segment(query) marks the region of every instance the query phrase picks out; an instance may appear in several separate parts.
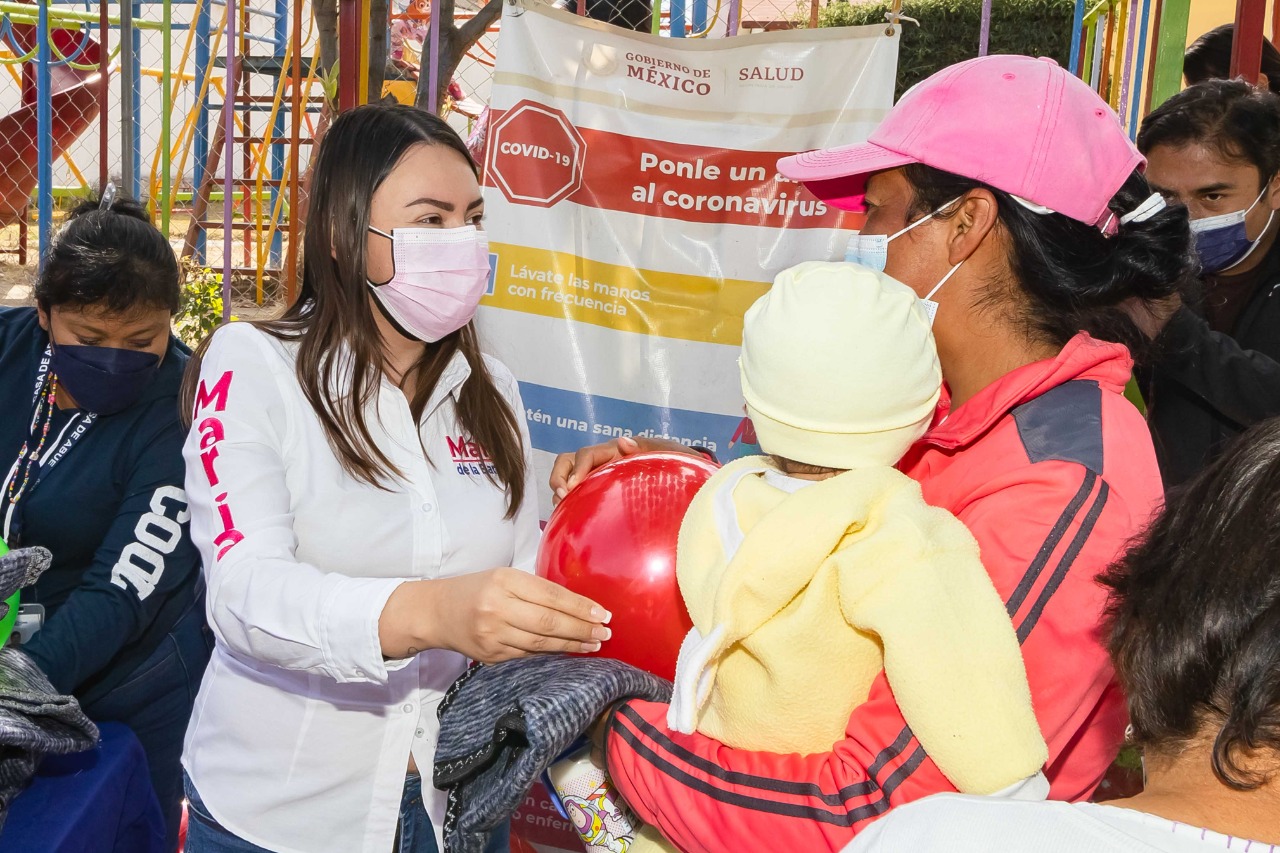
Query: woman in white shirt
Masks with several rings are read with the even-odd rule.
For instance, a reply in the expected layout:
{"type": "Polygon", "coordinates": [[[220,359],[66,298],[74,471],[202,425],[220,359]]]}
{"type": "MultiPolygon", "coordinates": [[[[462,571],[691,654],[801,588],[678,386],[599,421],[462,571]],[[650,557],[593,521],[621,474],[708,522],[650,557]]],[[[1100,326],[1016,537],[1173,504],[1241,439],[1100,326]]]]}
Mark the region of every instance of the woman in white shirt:
{"type": "Polygon", "coordinates": [[[1174,496],[1140,542],[1099,580],[1111,589],[1108,615],[1109,651],[1129,704],[1132,741],[1144,750],[1145,790],[1132,798],[1104,803],[1035,802],[941,794],[901,806],[862,832],[845,853],[913,853],[920,850],[959,853],[1213,853],[1219,851],[1274,853],[1280,848],[1280,543],[1280,419],[1273,419],[1241,437],[1220,459],[1174,496]]]}
{"type": "Polygon", "coordinates": [[[543,651],[595,651],[608,635],[608,614],[594,603],[530,574],[539,534],[528,438],[517,384],[504,366],[481,353],[471,318],[490,278],[475,165],[455,132],[437,117],[408,107],[366,106],[344,113],[333,123],[317,153],[304,249],[304,281],[300,300],[277,321],[232,324],[217,331],[188,375],[187,410],[195,415],[185,451],[193,539],[201,550],[208,587],[208,614],[217,642],[189,724],[183,760],[191,815],[187,853],[270,850],[285,853],[404,853],[437,850],[444,797],[415,773],[433,765],[439,700],[470,660],[490,662],[543,651]]]}

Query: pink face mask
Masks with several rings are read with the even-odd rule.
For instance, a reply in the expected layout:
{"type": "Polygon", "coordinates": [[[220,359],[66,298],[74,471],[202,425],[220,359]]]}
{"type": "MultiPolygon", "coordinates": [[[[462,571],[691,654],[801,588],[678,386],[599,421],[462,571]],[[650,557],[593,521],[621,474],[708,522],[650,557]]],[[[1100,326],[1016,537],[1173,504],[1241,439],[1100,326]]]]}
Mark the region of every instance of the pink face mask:
{"type": "Polygon", "coordinates": [[[394,268],[392,279],[382,284],[369,283],[376,298],[392,319],[406,331],[425,342],[433,343],[465,326],[475,315],[479,302],[487,287],[490,271],[487,235],[473,226],[445,229],[423,228],[396,228],[389,234],[370,226],[369,231],[392,240],[394,268]]]}

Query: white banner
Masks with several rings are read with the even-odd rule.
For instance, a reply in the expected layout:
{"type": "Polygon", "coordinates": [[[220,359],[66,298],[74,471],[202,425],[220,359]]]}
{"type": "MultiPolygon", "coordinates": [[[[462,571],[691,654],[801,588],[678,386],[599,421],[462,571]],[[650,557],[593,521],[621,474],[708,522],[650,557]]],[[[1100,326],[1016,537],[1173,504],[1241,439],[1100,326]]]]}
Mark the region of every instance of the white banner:
{"type": "Polygon", "coordinates": [[[736,364],[744,312],[780,270],[803,260],[843,259],[847,233],[861,218],[831,209],[776,173],[776,159],[800,150],[863,141],[892,104],[899,40],[882,26],[790,31],[715,40],[671,39],[636,34],[540,6],[507,5],[502,25],[485,167],[486,225],[493,245],[495,274],[480,317],[485,340],[520,380],[540,476],[544,481],[554,454],[621,435],[658,436],[705,445],[724,460],[751,452],[736,364]]]}

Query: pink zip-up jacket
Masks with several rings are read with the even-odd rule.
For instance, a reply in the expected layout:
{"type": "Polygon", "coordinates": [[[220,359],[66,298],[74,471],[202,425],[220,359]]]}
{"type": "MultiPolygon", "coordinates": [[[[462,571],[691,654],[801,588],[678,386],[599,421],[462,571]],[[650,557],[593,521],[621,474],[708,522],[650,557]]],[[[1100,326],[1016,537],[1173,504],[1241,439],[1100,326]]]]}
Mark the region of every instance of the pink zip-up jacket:
{"type": "MultiPolygon", "coordinates": [[[[952,412],[945,398],[933,427],[908,453],[898,467],[921,484],[926,501],[958,515],[979,541],[984,564],[1006,605],[1022,646],[1035,711],[1050,752],[1046,771],[1053,799],[1076,800],[1087,797],[1098,784],[1121,744],[1127,716],[1103,643],[1100,620],[1107,596],[1095,579],[1145,527],[1163,496],[1152,440],[1142,416],[1122,394],[1133,364],[1125,347],[1095,340],[1082,332],[1054,358],[1015,369],[952,412]]],[[[734,750],[704,736],[675,734],[665,725],[667,705],[634,701],[619,708],[607,736],[607,767],[623,796],[644,821],[652,823],[685,851],[840,850],[864,827],[894,806],[953,788],[912,735],[882,674],[865,702],[851,715],[844,738],[825,753],[802,756],[734,750]]]]}

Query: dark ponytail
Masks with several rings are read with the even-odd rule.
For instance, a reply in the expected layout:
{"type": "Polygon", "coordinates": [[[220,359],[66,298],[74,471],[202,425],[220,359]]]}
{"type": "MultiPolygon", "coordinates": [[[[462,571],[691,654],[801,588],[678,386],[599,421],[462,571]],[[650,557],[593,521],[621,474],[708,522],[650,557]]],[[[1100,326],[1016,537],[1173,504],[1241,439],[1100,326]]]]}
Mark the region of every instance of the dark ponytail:
{"type": "Polygon", "coordinates": [[[1198,272],[1185,207],[1170,207],[1141,222],[1118,224],[1121,217],[1136,209],[1153,194],[1143,175],[1134,172],[1108,204],[1119,227],[1109,237],[1101,229],[1057,213],[1041,214],[1028,209],[1007,193],[978,181],[917,164],[903,167],[915,194],[908,218],[920,217],[973,189],[988,189],[998,201],[1000,225],[1009,239],[1009,266],[1023,296],[1000,306],[1014,311],[1014,318],[1031,339],[1061,346],[1082,330],[1100,339],[1123,344],[1139,359],[1150,345],[1121,306],[1129,300],[1155,302],[1178,294],[1190,302],[1196,293],[1198,272]]]}
{"type": "Polygon", "coordinates": [[[34,289],[38,305],[44,310],[61,305],[83,306],[94,305],[111,314],[126,314],[137,309],[164,308],[175,314],[179,309],[180,289],[177,259],[165,236],[153,225],[145,208],[131,200],[117,198],[107,210],[101,210],[99,201],[86,201],[71,212],[46,257],[44,267],[34,289]]]}

